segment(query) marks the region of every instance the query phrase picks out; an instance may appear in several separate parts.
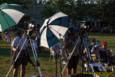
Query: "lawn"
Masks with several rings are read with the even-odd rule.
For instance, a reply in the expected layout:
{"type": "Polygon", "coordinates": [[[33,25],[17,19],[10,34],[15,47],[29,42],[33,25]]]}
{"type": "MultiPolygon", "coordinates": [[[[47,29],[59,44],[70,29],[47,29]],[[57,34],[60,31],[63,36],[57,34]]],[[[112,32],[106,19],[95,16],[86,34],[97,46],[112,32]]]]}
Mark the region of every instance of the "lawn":
{"type": "MultiPolygon", "coordinates": [[[[41,67],[42,72],[45,77],[51,77],[55,75],[55,63],[53,61],[49,61],[49,52],[45,49],[46,50],[43,49],[40,55],[40,59],[41,67]]],[[[10,49],[6,48],[1,48],[0,51],[0,61],[1,59],[0,64],[0,77],[5,77],[6,74],[10,66],[11,62],[10,49]]],[[[115,35],[111,34],[113,35],[103,34],[94,34],[96,35],[92,34],[91,33],[90,37],[94,37],[101,41],[105,40],[108,41],[110,49],[111,48],[114,52],[115,50],[115,35]]],[[[27,77],[30,77],[30,75],[35,74],[37,74],[37,71],[29,64],[27,67],[27,77]]],[[[11,77],[12,73],[13,72],[11,72],[9,77],[11,77]]],[[[114,73],[113,76],[110,77],[115,77],[114,73]]],[[[66,77],[65,75],[64,77],[66,77]]]]}

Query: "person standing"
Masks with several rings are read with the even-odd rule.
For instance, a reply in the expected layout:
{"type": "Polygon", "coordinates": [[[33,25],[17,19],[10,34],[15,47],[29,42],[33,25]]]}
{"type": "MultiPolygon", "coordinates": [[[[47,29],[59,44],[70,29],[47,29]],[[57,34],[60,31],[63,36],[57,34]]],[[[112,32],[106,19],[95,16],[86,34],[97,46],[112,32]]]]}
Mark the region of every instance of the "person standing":
{"type": "Polygon", "coordinates": [[[10,31],[9,31],[5,33],[5,38],[8,44],[12,42],[11,41],[10,31]]]}
{"type": "Polygon", "coordinates": [[[24,40],[28,39],[23,35],[23,37],[21,31],[18,31],[15,38],[14,39],[11,44],[12,53],[13,63],[13,77],[18,77],[19,66],[20,67],[21,65],[21,74],[20,72],[21,76],[21,77],[25,77],[26,69],[26,67],[29,61],[34,67],[34,65],[30,58],[28,51],[27,52],[28,42],[24,40]],[[17,56],[20,51],[20,54],[17,58],[17,56]],[[15,62],[16,57],[17,59],[15,62]]]}
{"type": "MultiPolygon", "coordinates": [[[[71,52],[72,52],[76,42],[77,36],[77,34],[73,28],[70,28],[68,31],[67,35],[65,36],[64,45],[64,49],[67,54],[67,56],[69,56],[71,52]]],[[[77,54],[78,50],[76,47],[73,54],[71,57],[67,66],[68,74],[69,76],[76,75],[77,71],[76,68],[77,70],[77,65],[79,61],[79,55],[77,54]]]]}

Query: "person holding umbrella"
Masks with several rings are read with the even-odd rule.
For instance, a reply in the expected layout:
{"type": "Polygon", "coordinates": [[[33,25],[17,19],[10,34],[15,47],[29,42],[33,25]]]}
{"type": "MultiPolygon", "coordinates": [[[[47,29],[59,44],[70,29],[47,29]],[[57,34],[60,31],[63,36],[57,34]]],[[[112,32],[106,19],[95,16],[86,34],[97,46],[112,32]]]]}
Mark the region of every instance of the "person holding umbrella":
{"type": "Polygon", "coordinates": [[[34,66],[34,65],[30,58],[29,54],[27,50],[28,44],[28,42],[25,42],[25,43],[22,48],[22,45],[23,43],[26,38],[24,35],[22,37],[22,32],[21,31],[17,31],[16,36],[12,42],[11,47],[12,51],[13,65],[13,77],[18,77],[18,72],[20,65],[21,67],[21,77],[25,77],[26,69],[26,67],[29,61],[33,66],[34,66]],[[16,62],[14,61],[16,58],[20,50],[21,50],[21,52],[18,58],[17,58],[16,62]]]}

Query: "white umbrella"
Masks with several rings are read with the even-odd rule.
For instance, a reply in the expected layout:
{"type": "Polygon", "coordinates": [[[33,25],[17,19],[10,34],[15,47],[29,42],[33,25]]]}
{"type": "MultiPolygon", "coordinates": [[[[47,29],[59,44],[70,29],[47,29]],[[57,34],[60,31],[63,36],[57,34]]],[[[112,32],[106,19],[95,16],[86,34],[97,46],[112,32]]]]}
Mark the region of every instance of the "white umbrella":
{"type": "Polygon", "coordinates": [[[19,6],[15,5],[7,4],[3,4],[1,5],[0,6],[0,32],[4,31],[5,30],[10,28],[11,27],[15,26],[20,20],[24,15],[24,13],[18,9],[22,7],[18,5],[19,6]]]}
{"type": "Polygon", "coordinates": [[[49,18],[45,20],[40,30],[41,34],[42,32],[41,37],[41,44],[39,45],[46,47],[47,48],[51,47],[56,44],[61,40],[58,40],[63,38],[65,34],[68,29],[69,25],[69,20],[68,15],[65,14],[61,12],[59,12],[55,14],[49,18]]]}

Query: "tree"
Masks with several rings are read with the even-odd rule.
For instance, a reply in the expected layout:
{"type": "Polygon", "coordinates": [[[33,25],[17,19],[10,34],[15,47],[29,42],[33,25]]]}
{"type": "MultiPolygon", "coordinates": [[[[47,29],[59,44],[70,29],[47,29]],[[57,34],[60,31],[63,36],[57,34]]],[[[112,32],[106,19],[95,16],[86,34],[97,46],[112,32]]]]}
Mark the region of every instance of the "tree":
{"type": "Polygon", "coordinates": [[[56,11],[56,5],[55,7],[52,1],[51,2],[49,1],[44,5],[42,6],[44,6],[42,12],[42,17],[45,18],[49,18],[51,15],[52,17],[52,13],[53,15],[56,11]]]}
{"type": "Polygon", "coordinates": [[[0,0],[0,4],[5,3],[14,3],[23,5],[29,8],[32,7],[34,1],[32,0],[0,0]]]}
{"type": "Polygon", "coordinates": [[[75,5],[74,7],[75,3],[74,5],[74,0],[50,0],[49,2],[44,5],[43,14],[43,15],[47,17],[52,15],[53,14],[58,11],[61,11],[67,14],[72,18],[74,19],[76,15],[74,14],[76,14],[74,10],[75,10],[75,5]]]}
{"type": "Polygon", "coordinates": [[[114,26],[115,24],[114,25],[115,19],[115,10],[114,10],[115,8],[114,4],[115,6],[115,1],[113,0],[100,0],[100,2],[98,4],[97,10],[97,14],[96,14],[100,20],[104,23],[104,26],[108,26],[114,28],[115,28],[114,26]]]}

